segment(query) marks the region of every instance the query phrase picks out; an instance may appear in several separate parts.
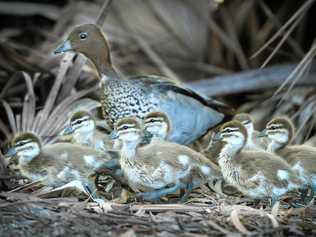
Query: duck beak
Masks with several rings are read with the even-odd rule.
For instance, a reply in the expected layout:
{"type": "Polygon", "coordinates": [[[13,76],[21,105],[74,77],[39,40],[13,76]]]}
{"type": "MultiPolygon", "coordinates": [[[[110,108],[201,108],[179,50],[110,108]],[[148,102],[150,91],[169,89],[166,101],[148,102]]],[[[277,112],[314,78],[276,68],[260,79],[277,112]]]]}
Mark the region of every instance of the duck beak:
{"type": "Polygon", "coordinates": [[[64,136],[65,135],[69,135],[73,133],[74,131],[72,127],[70,126],[69,126],[65,127],[65,129],[63,131],[64,136]]]}
{"type": "Polygon", "coordinates": [[[217,133],[213,136],[212,140],[216,142],[221,141],[222,137],[220,132],[217,133]]]}
{"type": "Polygon", "coordinates": [[[264,130],[258,133],[257,137],[267,137],[267,132],[265,131],[267,131],[265,128],[264,130]]]}
{"type": "Polygon", "coordinates": [[[55,49],[54,53],[57,54],[63,53],[68,51],[72,51],[73,49],[69,40],[67,40],[64,42],[55,49]]]}
{"type": "Polygon", "coordinates": [[[114,140],[118,138],[118,133],[117,132],[113,130],[110,135],[111,135],[112,140],[114,140]]]}
{"type": "Polygon", "coordinates": [[[11,148],[6,152],[7,153],[3,155],[7,158],[17,155],[16,154],[17,152],[15,148],[11,148]]]}

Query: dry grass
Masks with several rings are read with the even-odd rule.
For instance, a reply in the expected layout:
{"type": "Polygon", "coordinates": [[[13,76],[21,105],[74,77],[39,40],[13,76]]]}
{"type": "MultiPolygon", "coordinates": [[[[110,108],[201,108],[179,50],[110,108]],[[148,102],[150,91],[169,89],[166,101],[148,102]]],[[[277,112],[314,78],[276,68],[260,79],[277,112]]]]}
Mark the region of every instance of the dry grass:
{"type": "MultiPolygon", "coordinates": [[[[277,1],[270,3],[261,0],[253,1],[226,1],[218,5],[212,1],[176,0],[171,1],[119,0],[113,1],[107,11],[100,10],[101,1],[70,1],[57,5],[54,1],[32,2],[0,2],[0,19],[6,21],[0,25],[0,137],[1,148],[5,148],[7,139],[22,131],[34,131],[42,137],[45,142],[50,142],[63,127],[69,116],[80,104],[86,109],[97,110],[98,104],[90,99],[96,98],[97,78],[93,67],[80,55],[53,56],[52,51],[74,25],[95,21],[101,26],[107,15],[103,28],[110,42],[115,65],[125,75],[145,74],[162,74],[176,81],[185,82],[189,86],[205,94],[221,99],[240,111],[252,112],[260,129],[273,115],[283,114],[292,117],[298,128],[295,143],[301,143],[315,135],[316,108],[315,85],[316,66],[313,60],[315,56],[315,32],[311,31],[314,22],[315,0],[301,2],[277,1]]],[[[256,203],[240,196],[226,197],[204,190],[197,190],[190,198],[191,203],[184,205],[153,205],[134,202],[127,204],[113,203],[102,208],[91,203],[80,202],[75,198],[64,198],[42,199],[25,192],[7,192],[19,185],[11,174],[7,173],[0,157],[0,189],[6,190],[0,194],[0,236],[10,236],[115,235],[129,236],[140,235],[212,235],[216,236],[235,235],[285,236],[315,235],[315,204],[300,213],[296,210],[281,210],[276,217],[272,216],[270,208],[263,203],[256,203]]]]}

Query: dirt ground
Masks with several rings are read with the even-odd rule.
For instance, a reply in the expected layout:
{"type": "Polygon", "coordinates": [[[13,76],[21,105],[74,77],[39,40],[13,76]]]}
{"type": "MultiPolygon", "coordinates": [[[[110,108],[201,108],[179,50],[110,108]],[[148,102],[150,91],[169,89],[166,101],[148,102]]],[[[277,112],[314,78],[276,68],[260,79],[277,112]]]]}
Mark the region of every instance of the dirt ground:
{"type": "Polygon", "coordinates": [[[277,216],[273,216],[269,207],[262,203],[255,203],[248,199],[237,197],[226,197],[212,193],[192,193],[188,204],[149,204],[133,202],[128,204],[120,204],[109,202],[101,205],[92,202],[80,201],[76,198],[60,198],[42,199],[28,193],[17,193],[1,192],[0,197],[0,236],[4,237],[9,236],[105,236],[147,236],[151,235],[160,236],[239,236],[243,235],[260,236],[316,236],[316,209],[314,205],[303,209],[278,209],[277,216]]]}

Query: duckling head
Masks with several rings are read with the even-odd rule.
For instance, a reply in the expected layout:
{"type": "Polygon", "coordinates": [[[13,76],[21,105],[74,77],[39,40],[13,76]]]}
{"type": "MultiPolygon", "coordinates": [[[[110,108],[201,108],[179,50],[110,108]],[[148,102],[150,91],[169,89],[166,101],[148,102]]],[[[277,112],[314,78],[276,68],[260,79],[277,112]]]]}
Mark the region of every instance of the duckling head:
{"type": "Polygon", "coordinates": [[[170,123],[168,118],[166,114],[161,112],[151,112],[147,114],[144,119],[144,132],[148,132],[149,133],[154,137],[166,140],[170,130],[170,123]]]}
{"type": "Polygon", "coordinates": [[[35,135],[31,133],[25,133],[18,135],[13,138],[13,139],[10,143],[10,148],[6,155],[4,156],[9,157],[10,161],[9,162],[14,164],[12,165],[24,165],[26,164],[39,155],[41,151],[41,143],[38,137],[35,135]]]}
{"type": "Polygon", "coordinates": [[[85,137],[89,137],[93,135],[96,125],[95,121],[88,112],[84,111],[78,111],[72,115],[69,125],[64,130],[66,134],[68,134],[73,133],[75,137],[80,138],[85,137]]]}
{"type": "Polygon", "coordinates": [[[84,55],[92,61],[96,67],[99,73],[104,73],[105,71],[112,70],[111,62],[110,53],[109,47],[106,39],[103,33],[99,27],[94,24],[83,24],[85,25],[80,25],[74,28],[63,43],[54,50],[55,54],[58,54],[71,51],[73,52],[80,53],[84,55]]]}
{"type": "Polygon", "coordinates": [[[215,135],[215,140],[218,140],[222,142],[232,150],[237,151],[241,150],[246,143],[248,135],[245,126],[240,122],[236,120],[232,120],[232,121],[226,123],[221,126],[219,132],[215,135]]]}
{"type": "Polygon", "coordinates": [[[261,133],[263,136],[267,136],[271,141],[272,143],[277,144],[279,145],[274,147],[276,148],[275,149],[283,147],[290,143],[294,135],[294,131],[295,129],[293,124],[291,120],[287,118],[283,117],[273,118],[270,122],[267,123],[265,130],[261,133]]]}
{"type": "Polygon", "coordinates": [[[141,140],[142,134],[141,126],[140,123],[137,118],[130,117],[128,118],[123,118],[117,121],[114,126],[114,130],[112,133],[112,137],[117,139],[123,143],[132,143],[137,145],[141,140]]]}
{"type": "Polygon", "coordinates": [[[238,121],[242,123],[245,127],[247,130],[249,136],[253,133],[254,129],[254,126],[253,121],[250,115],[251,114],[245,113],[238,113],[240,114],[236,114],[233,119],[238,121]]]}

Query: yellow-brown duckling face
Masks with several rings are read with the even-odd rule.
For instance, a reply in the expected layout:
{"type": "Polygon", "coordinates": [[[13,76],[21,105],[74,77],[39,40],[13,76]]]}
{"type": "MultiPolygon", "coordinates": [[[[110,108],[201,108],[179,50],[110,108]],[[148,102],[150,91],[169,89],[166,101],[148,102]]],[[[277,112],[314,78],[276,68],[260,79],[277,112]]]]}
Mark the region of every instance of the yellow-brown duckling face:
{"type": "Polygon", "coordinates": [[[270,140],[276,142],[280,144],[288,144],[292,139],[294,135],[294,126],[292,122],[288,119],[286,118],[275,118],[270,121],[266,126],[265,130],[261,133],[263,136],[267,136],[270,140]]]}
{"type": "Polygon", "coordinates": [[[169,120],[166,114],[159,112],[151,112],[146,115],[144,119],[144,131],[145,133],[149,133],[154,137],[160,138],[162,139],[166,139],[170,130],[169,120]]]}
{"type": "Polygon", "coordinates": [[[9,162],[14,164],[15,165],[24,165],[31,161],[34,158],[40,154],[41,149],[41,145],[40,141],[34,134],[28,133],[24,133],[15,137],[11,142],[11,143],[9,151],[4,155],[9,158],[9,162]]]}
{"type": "Polygon", "coordinates": [[[72,51],[84,54],[88,57],[97,57],[96,53],[104,52],[104,49],[109,51],[108,45],[104,36],[101,30],[96,25],[92,24],[86,24],[75,27],[66,40],[55,50],[55,54],[62,53],[69,51],[72,51]],[[100,51],[100,47],[102,47],[103,51],[100,51]]]}
{"type": "Polygon", "coordinates": [[[247,139],[247,131],[245,127],[241,122],[234,120],[233,120],[222,125],[218,133],[216,134],[215,139],[224,142],[229,145],[232,146],[237,149],[241,149],[245,144],[247,139]]]}
{"type": "Polygon", "coordinates": [[[123,142],[137,142],[141,140],[142,135],[141,126],[137,118],[123,118],[116,122],[114,126],[114,130],[112,133],[112,138],[117,139],[118,139],[123,142]]]}
{"type": "Polygon", "coordinates": [[[73,133],[77,135],[81,135],[83,136],[86,134],[93,133],[95,129],[96,126],[95,121],[88,112],[84,111],[80,111],[75,113],[73,113],[75,114],[71,117],[69,125],[65,128],[64,132],[65,134],[69,134],[73,133]]]}
{"type": "Polygon", "coordinates": [[[251,114],[245,113],[238,113],[240,114],[236,114],[233,119],[238,121],[242,123],[245,127],[247,130],[248,134],[251,134],[253,132],[254,128],[253,121],[250,115],[251,114]]]}

